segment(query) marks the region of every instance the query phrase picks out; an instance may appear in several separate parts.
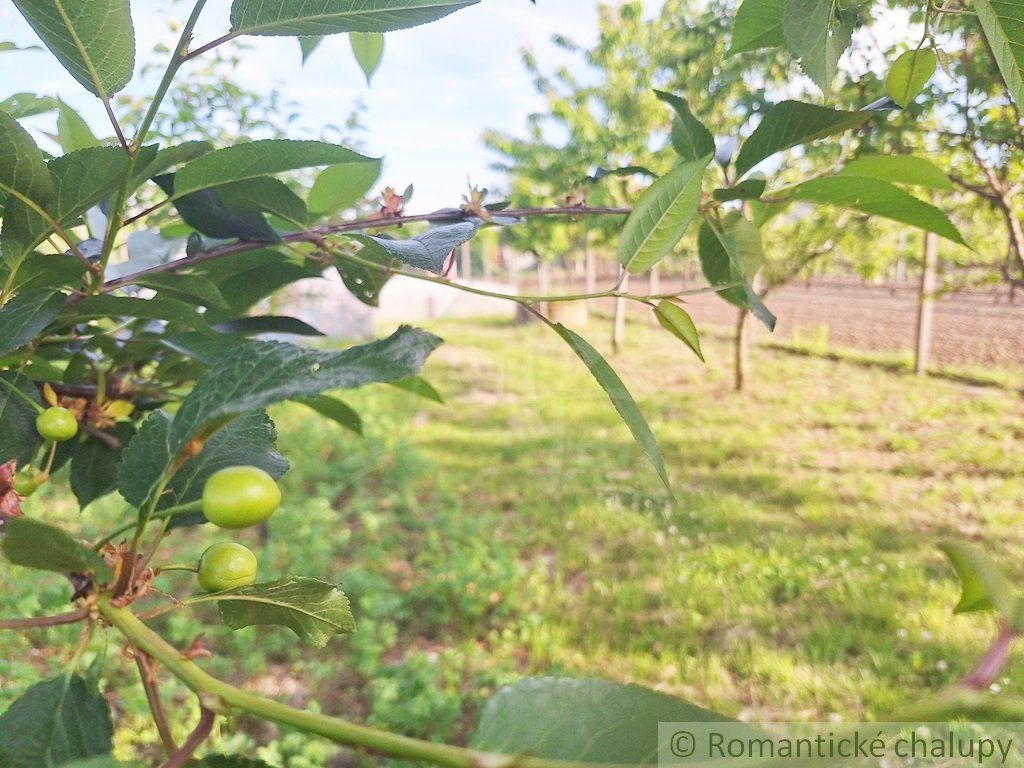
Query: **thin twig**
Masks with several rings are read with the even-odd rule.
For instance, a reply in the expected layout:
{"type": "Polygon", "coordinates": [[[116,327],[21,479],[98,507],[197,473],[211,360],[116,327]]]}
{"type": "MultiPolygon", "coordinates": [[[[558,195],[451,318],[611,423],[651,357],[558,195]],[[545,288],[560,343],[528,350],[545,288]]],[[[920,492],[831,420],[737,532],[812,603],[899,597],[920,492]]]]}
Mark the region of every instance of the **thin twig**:
{"type": "Polygon", "coordinates": [[[180,748],[175,751],[163,765],[162,768],[183,768],[190,759],[196,750],[209,736],[212,731],[215,719],[215,713],[208,709],[202,707],[199,721],[195,728],[180,748]]]}
{"type": "Polygon", "coordinates": [[[119,143],[126,152],[130,155],[132,151],[124,135],[118,120],[115,115],[109,98],[104,98],[102,101],[107,115],[114,130],[119,143]]]}
{"type": "Polygon", "coordinates": [[[1017,635],[1010,625],[1004,622],[989,648],[972,672],[961,681],[963,685],[973,690],[987,690],[996,680],[1008,661],[1011,648],[1017,635]]]}
{"type": "Polygon", "coordinates": [[[89,615],[85,609],[79,609],[74,611],[59,615],[33,618],[5,619],[0,620],[0,630],[22,630],[49,627],[72,624],[83,620],[89,615]]]}
{"type": "Polygon", "coordinates": [[[153,660],[142,652],[136,649],[134,656],[150,710],[160,738],[169,759],[177,752],[178,746],[174,740],[166,713],[159,695],[155,673],[155,668],[153,660]]]}
{"type": "MultiPolygon", "coordinates": [[[[447,209],[430,213],[378,219],[361,219],[285,234],[281,238],[284,243],[310,242],[316,244],[328,236],[371,229],[403,226],[404,224],[421,222],[448,223],[465,221],[477,217],[459,209],[447,209]]],[[[133,283],[143,276],[157,273],[174,272],[229,255],[270,247],[275,243],[258,241],[240,241],[207,251],[198,252],[192,256],[158,265],[105,283],[101,291],[109,292],[133,283]]],[[[628,215],[632,209],[619,207],[594,208],[571,206],[562,207],[515,209],[493,213],[496,217],[519,218],[555,216],[628,215]]]]}
{"type": "Polygon", "coordinates": [[[123,444],[120,439],[93,426],[82,422],[80,426],[83,431],[101,442],[112,450],[119,451],[123,448],[123,444]]]}
{"type": "Polygon", "coordinates": [[[123,225],[126,226],[153,213],[172,201],[172,198],[168,197],[144,209],[139,212],[124,219],[123,225]]]}
{"type": "Polygon", "coordinates": [[[182,57],[182,61],[188,61],[201,55],[215,48],[224,43],[228,42],[241,34],[237,31],[232,31],[214,40],[195,49],[190,51],[182,57]]]}

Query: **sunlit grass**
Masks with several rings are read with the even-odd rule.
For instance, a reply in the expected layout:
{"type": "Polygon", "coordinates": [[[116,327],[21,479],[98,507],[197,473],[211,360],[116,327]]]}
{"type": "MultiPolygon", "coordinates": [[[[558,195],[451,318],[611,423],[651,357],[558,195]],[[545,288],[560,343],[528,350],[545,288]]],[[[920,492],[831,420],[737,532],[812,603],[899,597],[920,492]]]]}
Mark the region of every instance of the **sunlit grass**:
{"type": "MultiPolygon", "coordinates": [[[[263,577],[299,573],[339,581],[352,598],[360,631],[319,651],[303,650],[286,630],[225,631],[211,609],[159,622],[183,647],[202,631],[217,652],[212,670],[284,699],[433,738],[464,740],[480,700],[503,683],[528,674],[595,675],[643,683],[746,718],[874,718],[965,673],[992,634],[990,617],[952,617],[957,588],[934,543],[957,536],[985,543],[1016,574],[1024,576],[1020,453],[1024,416],[1016,393],[900,374],[880,368],[758,349],[748,394],[731,392],[727,346],[710,338],[704,367],[680,344],[642,325],[631,326],[629,348],[610,360],[630,386],[662,443],[673,479],[674,499],[661,484],[604,396],[569,350],[543,328],[443,323],[433,329],[448,339],[425,373],[449,400],[441,407],[382,386],[344,395],[365,416],[367,437],[361,440],[296,405],[275,408],[282,450],[294,466],[284,480],[285,505],[273,519],[261,558],[263,577]]],[[[73,629],[0,640],[0,696],[4,704],[62,658],[47,650],[47,640],[73,641],[73,629]]],[[[68,592],[59,577],[37,579],[0,568],[1,615],[61,611],[68,592]]],[[[29,503],[30,513],[71,522],[86,531],[124,514],[114,498],[96,505],[80,519],[64,492],[48,489],[29,503]]],[[[319,746],[303,736],[274,741],[264,756],[289,767],[317,764],[319,746]]],[[[167,560],[190,558],[227,534],[203,527],[179,535],[167,560]]],[[[276,731],[244,721],[249,732],[226,740],[229,749],[276,738],[276,731]]],[[[186,691],[167,686],[185,733],[191,706],[186,691]]],[[[107,672],[127,682],[134,671],[110,648],[107,672]]],[[[1021,692],[1024,675],[1011,664],[999,686],[1021,692]]],[[[135,716],[144,710],[141,696],[120,693],[119,703],[135,716]]],[[[120,739],[123,752],[148,733],[141,729],[120,739]]],[[[596,323],[583,332],[600,343],[608,328],[596,323]]],[[[167,585],[189,590],[187,577],[167,585]]],[[[254,532],[239,537],[257,547],[254,532]]]]}

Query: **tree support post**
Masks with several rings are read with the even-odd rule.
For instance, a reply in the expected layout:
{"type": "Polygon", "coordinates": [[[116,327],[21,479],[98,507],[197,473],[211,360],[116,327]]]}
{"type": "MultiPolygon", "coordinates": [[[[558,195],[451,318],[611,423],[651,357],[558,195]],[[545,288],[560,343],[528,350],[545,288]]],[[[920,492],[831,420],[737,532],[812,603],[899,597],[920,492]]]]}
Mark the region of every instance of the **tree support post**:
{"type": "Polygon", "coordinates": [[[923,266],[919,294],[915,352],[915,363],[914,370],[917,375],[927,375],[933,334],[935,295],[937,283],[938,247],[938,236],[932,233],[926,233],[924,239],[923,266]]]}

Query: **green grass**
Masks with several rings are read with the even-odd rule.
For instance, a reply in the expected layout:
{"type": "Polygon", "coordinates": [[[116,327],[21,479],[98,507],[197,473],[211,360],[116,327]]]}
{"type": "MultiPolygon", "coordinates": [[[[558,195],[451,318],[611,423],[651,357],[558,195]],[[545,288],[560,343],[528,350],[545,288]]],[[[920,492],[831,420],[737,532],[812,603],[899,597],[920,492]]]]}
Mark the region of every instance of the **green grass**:
{"type": "MultiPolygon", "coordinates": [[[[286,504],[273,519],[260,565],[265,578],[294,573],[338,580],[352,598],[359,630],[322,651],[303,650],[286,630],[226,631],[206,609],[157,621],[183,647],[202,631],[218,656],[207,665],[217,673],[285,700],[430,738],[465,740],[480,703],[499,686],[527,674],[588,675],[642,683],[748,719],[876,718],[967,672],[992,635],[991,617],[951,615],[958,588],[935,543],[951,536],[982,542],[1016,575],[1024,576],[1020,450],[1024,419],[1018,394],[758,348],[749,394],[732,393],[728,347],[708,338],[704,367],[677,341],[645,325],[631,326],[629,349],[610,360],[636,395],[663,446],[673,479],[673,500],[579,361],[545,328],[450,322],[434,328],[449,340],[425,371],[449,400],[441,407],[385,387],[347,395],[367,420],[367,438],[360,440],[298,406],[275,408],[282,450],[294,465],[283,482],[286,504]]],[[[0,706],[62,663],[75,630],[55,630],[26,637],[0,635],[0,706]]],[[[335,750],[327,744],[244,719],[218,739],[221,747],[260,755],[285,768],[323,766],[335,750]]],[[[68,593],[61,580],[0,568],[0,616],[60,611],[68,593]]],[[[113,498],[96,505],[81,518],[57,486],[32,499],[29,512],[92,529],[123,514],[113,498]]],[[[128,757],[153,738],[137,688],[120,688],[114,698],[128,728],[119,735],[119,752],[128,757]]],[[[178,536],[166,559],[192,558],[225,534],[204,527],[178,536]]],[[[166,685],[178,729],[185,734],[194,713],[186,690],[166,685]]],[[[104,663],[111,687],[133,681],[134,670],[112,645],[104,663]]],[[[1011,663],[999,687],[1024,694],[1024,673],[1011,663]]],[[[581,331],[600,343],[608,333],[602,323],[581,331]]],[[[188,591],[187,577],[161,587],[188,591]]],[[[256,547],[251,531],[238,537],[256,547]]]]}

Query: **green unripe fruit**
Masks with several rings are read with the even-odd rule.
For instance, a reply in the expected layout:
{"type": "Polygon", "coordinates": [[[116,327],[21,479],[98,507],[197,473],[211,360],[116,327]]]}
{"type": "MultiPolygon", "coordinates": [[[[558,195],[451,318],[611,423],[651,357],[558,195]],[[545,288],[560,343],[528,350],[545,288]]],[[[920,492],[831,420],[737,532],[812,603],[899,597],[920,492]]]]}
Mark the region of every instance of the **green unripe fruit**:
{"type": "Polygon", "coordinates": [[[264,471],[254,466],[236,466],[219,470],[206,481],[202,497],[202,510],[207,519],[213,524],[226,529],[239,529],[258,524],[271,516],[280,505],[281,493],[274,479],[264,471]]]}
{"type": "Polygon", "coordinates": [[[253,552],[243,545],[231,542],[213,544],[202,555],[198,571],[198,583],[205,592],[217,592],[250,585],[255,582],[258,565],[257,559],[253,552]]]}
{"type": "Polygon", "coordinates": [[[15,477],[13,483],[13,489],[19,495],[26,498],[32,495],[38,488],[39,484],[33,475],[22,473],[18,473],[15,477]]]}
{"type": "Polygon", "coordinates": [[[49,407],[38,415],[35,423],[37,431],[43,438],[56,442],[64,442],[73,438],[77,435],[79,427],[76,417],[70,410],[62,407],[49,407]]]}

